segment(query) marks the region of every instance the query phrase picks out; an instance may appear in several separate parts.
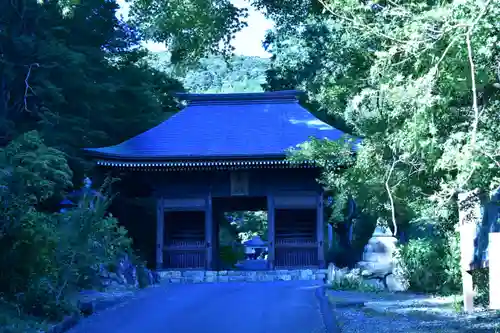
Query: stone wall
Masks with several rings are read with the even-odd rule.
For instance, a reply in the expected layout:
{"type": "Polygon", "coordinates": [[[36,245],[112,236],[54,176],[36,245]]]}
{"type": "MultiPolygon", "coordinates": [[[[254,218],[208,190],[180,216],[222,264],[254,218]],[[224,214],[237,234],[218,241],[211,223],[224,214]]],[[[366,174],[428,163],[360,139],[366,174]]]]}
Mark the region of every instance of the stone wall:
{"type": "Polygon", "coordinates": [[[231,282],[263,282],[280,281],[303,280],[322,280],[326,277],[327,269],[301,269],[299,270],[283,270],[261,271],[191,271],[162,271],[158,272],[162,281],[172,283],[198,283],[231,282]]]}

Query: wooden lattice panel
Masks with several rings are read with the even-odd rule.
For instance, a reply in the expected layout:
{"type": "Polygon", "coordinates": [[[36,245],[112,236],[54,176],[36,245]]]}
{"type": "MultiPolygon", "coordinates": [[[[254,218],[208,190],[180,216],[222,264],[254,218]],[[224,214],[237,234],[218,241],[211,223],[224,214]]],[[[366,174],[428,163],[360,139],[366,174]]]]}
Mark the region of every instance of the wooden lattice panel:
{"type": "Polygon", "coordinates": [[[194,269],[205,268],[206,264],[205,218],[205,213],[200,211],[187,211],[185,212],[169,212],[165,214],[165,221],[166,225],[165,232],[165,237],[164,256],[165,264],[168,268],[185,269],[194,269]]]}
{"type": "Polygon", "coordinates": [[[275,266],[288,268],[299,267],[314,267],[318,265],[318,246],[316,238],[316,210],[310,209],[295,209],[293,210],[279,209],[276,210],[275,235],[275,266]]]}

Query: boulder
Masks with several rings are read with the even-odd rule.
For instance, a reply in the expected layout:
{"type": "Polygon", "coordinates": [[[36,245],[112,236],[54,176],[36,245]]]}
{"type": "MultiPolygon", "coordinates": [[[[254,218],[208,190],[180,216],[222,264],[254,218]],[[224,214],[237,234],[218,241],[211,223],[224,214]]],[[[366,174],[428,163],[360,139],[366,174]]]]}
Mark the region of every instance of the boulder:
{"type": "Polygon", "coordinates": [[[119,275],[125,282],[125,283],[133,286],[138,287],[137,270],[135,266],[131,261],[128,255],[124,254],[119,260],[117,267],[117,275],[119,275]]]}
{"type": "Polygon", "coordinates": [[[397,277],[399,276],[392,274],[390,274],[385,277],[384,282],[385,285],[387,290],[391,292],[403,292],[408,290],[409,286],[408,282],[404,279],[400,278],[397,277]]]}
{"type": "Polygon", "coordinates": [[[383,281],[383,280],[375,278],[373,279],[365,279],[363,280],[363,284],[371,287],[378,291],[382,291],[386,290],[386,287],[383,281]]]}
{"type": "Polygon", "coordinates": [[[105,265],[100,265],[98,275],[101,286],[105,288],[116,288],[121,285],[123,286],[136,288],[159,283],[161,279],[160,275],[156,272],[149,269],[141,265],[137,266],[133,264],[127,255],[123,255],[119,259],[116,265],[116,272],[111,272],[106,269],[105,265]],[[139,283],[139,274],[141,277],[141,283],[139,283]]]}
{"type": "Polygon", "coordinates": [[[338,269],[333,263],[330,263],[328,266],[326,275],[324,281],[325,283],[332,284],[335,280],[335,276],[336,272],[338,269]]]}

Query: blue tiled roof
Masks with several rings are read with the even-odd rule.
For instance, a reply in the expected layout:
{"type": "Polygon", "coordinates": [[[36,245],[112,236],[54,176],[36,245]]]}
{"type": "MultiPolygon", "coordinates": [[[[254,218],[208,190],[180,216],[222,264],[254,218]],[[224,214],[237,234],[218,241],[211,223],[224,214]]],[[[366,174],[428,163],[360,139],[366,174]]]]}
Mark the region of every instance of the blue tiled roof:
{"type": "Polygon", "coordinates": [[[188,94],[180,96],[189,101],[187,107],[161,124],[118,145],[108,147],[84,149],[94,155],[120,159],[143,160],[158,160],[232,158],[251,158],[277,156],[285,156],[286,150],[313,137],[334,140],[341,138],[344,133],[316,118],[299,104],[296,97],[300,93],[296,91],[283,91],[277,92],[234,94],[188,94]]]}
{"type": "Polygon", "coordinates": [[[266,246],[266,242],[264,242],[259,236],[255,236],[251,238],[251,239],[244,242],[243,243],[244,246],[251,247],[261,247],[266,246]]]}

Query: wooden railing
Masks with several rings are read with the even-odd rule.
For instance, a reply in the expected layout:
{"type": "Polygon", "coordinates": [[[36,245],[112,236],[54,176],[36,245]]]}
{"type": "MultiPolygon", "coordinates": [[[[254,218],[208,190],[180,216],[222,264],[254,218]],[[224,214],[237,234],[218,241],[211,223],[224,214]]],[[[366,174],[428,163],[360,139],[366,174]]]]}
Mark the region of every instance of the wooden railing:
{"type": "Polygon", "coordinates": [[[206,245],[205,241],[175,241],[177,240],[169,242],[164,248],[164,256],[165,266],[171,269],[204,269],[206,265],[206,245]]]}
{"type": "Polygon", "coordinates": [[[294,240],[290,239],[282,240],[276,240],[275,257],[275,267],[277,268],[318,267],[318,256],[317,243],[310,240],[294,240]]]}

